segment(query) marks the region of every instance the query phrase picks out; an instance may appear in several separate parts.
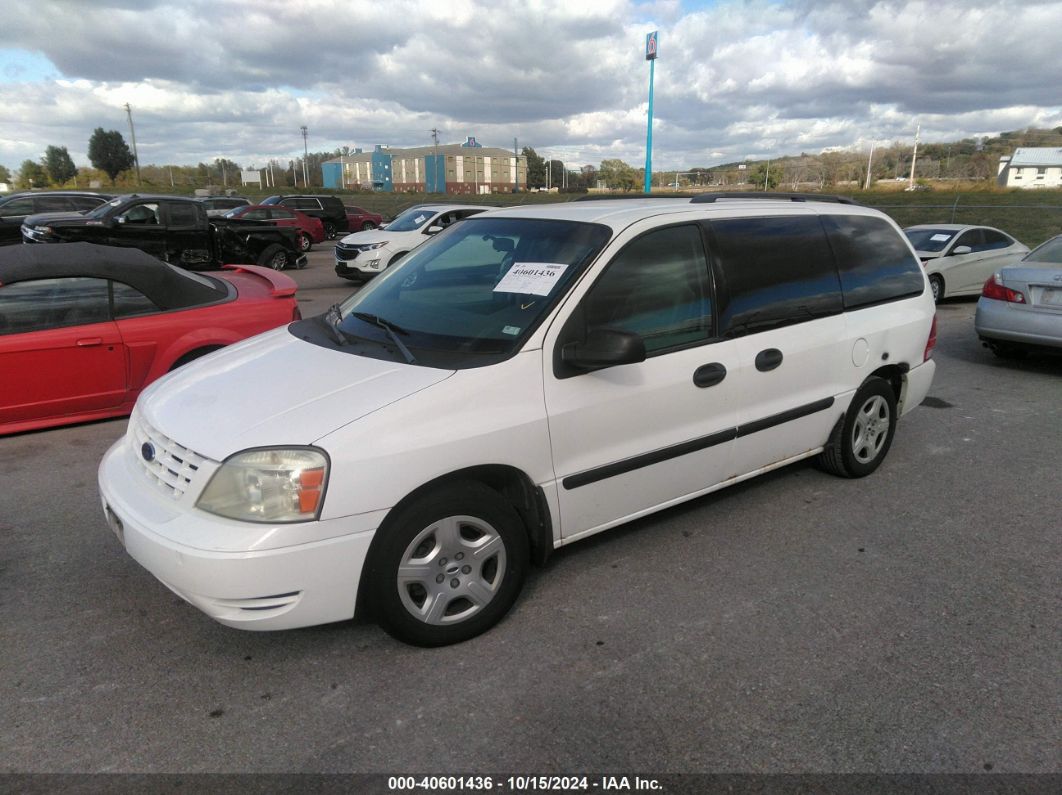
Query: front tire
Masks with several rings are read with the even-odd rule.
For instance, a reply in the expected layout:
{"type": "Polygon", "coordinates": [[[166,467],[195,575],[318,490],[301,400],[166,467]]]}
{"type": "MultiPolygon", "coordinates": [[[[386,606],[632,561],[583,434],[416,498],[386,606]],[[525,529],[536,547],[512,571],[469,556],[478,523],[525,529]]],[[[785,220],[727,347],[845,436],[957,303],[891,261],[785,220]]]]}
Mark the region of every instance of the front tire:
{"type": "Polygon", "coordinates": [[[489,629],[508,612],[521,590],[528,566],[529,550],[527,534],[516,510],[491,488],[477,482],[458,482],[435,489],[394,512],[377,532],[379,544],[374,548],[367,569],[368,594],[378,622],[393,637],[417,646],[442,646],[470,639],[489,629]]]}
{"type": "Polygon", "coordinates": [[[274,244],[265,249],[260,256],[258,261],[258,265],[276,270],[282,270],[290,264],[291,259],[287,251],[279,246],[274,244]]]}
{"type": "Polygon", "coordinates": [[[897,419],[896,398],[891,386],[886,380],[872,376],[864,382],[856,392],[844,417],[836,424],[824,449],[816,461],[821,468],[830,473],[841,477],[856,478],[868,475],[878,468],[888,453],[895,431],[897,419]]]}

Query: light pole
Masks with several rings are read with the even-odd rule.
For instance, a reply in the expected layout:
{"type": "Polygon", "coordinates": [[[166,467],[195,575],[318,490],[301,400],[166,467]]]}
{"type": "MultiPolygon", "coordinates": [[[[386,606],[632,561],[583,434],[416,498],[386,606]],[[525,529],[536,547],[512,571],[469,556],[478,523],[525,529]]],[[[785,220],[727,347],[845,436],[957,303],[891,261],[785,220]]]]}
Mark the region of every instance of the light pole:
{"type": "Polygon", "coordinates": [[[129,103],[126,103],[124,107],[126,109],[129,122],[135,167],[137,178],[137,184],[140,185],[140,174],[135,133],[131,112],[131,107],[129,103]]]}
{"type": "Polygon", "coordinates": [[[307,138],[308,132],[307,127],[304,125],[300,127],[302,136],[304,139],[304,154],[303,167],[304,187],[309,188],[307,167],[308,153],[307,138]]]}
{"type": "Polygon", "coordinates": [[[653,97],[653,89],[655,66],[655,62],[658,52],[658,32],[654,31],[646,36],[645,58],[650,61],[650,73],[648,107],[647,140],[644,182],[644,193],[651,194],[652,154],[653,97]]]}

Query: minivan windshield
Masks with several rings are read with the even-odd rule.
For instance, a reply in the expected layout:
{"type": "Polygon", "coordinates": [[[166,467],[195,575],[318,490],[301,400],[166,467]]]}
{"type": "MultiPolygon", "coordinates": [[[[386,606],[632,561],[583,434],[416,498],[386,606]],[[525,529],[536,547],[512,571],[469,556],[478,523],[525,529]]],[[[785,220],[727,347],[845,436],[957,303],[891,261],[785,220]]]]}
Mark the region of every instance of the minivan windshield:
{"type": "MultiPolygon", "coordinates": [[[[340,350],[351,340],[378,342],[389,351],[386,357],[423,365],[450,368],[476,367],[499,361],[513,354],[611,237],[611,229],[597,224],[541,219],[488,217],[467,219],[433,238],[346,301],[332,319],[340,350]],[[393,342],[397,335],[403,345],[393,342]]],[[[363,344],[351,346],[364,355],[363,344]]]]}
{"type": "Polygon", "coordinates": [[[957,230],[930,228],[920,228],[918,229],[904,229],[905,233],[915,250],[927,252],[937,252],[943,250],[952,238],[957,234],[957,230]]]}

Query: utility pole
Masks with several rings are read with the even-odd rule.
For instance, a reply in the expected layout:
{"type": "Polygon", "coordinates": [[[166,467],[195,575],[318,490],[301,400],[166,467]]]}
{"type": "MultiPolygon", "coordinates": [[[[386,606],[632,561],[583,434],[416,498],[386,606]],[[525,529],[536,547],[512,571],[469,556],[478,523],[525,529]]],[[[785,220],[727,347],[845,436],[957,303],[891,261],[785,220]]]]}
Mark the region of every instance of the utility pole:
{"type": "Polygon", "coordinates": [[[515,162],[514,177],[514,185],[513,192],[515,193],[519,192],[519,163],[518,142],[516,137],[514,137],[514,158],[515,162]]]}
{"type": "Polygon", "coordinates": [[[864,188],[864,190],[869,190],[871,180],[872,166],[872,162],[874,151],[874,144],[872,143],[868,160],[867,173],[864,188]]]}
{"type": "Polygon", "coordinates": [[[130,104],[126,103],[124,106],[127,112],[129,122],[136,174],[137,178],[137,185],[140,186],[140,173],[135,133],[132,117],[130,104]]]}
{"type": "Polygon", "coordinates": [[[764,192],[768,191],[769,171],[770,165],[770,161],[768,158],[766,166],[765,178],[764,187],[764,192]]]}
{"type": "Polygon", "coordinates": [[[434,155],[433,178],[433,182],[434,192],[440,192],[438,188],[439,180],[438,168],[439,164],[438,143],[438,134],[439,132],[437,128],[432,128],[430,131],[432,135],[434,144],[434,155]]]}
{"type": "Polygon", "coordinates": [[[307,138],[308,132],[307,127],[304,125],[300,127],[302,136],[304,139],[304,154],[303,167],[304,187],[308,188],[309,185],[307,167],[308,153],[307,138]]]}
{"type": "Polygon", "coordinates": [[[916,129],[916,135],[914,145],[909,182],[909,189],[913,191],[914,183],[915,166],[917,155],[917,151],[920,133],[920,123],[916,129]]]}

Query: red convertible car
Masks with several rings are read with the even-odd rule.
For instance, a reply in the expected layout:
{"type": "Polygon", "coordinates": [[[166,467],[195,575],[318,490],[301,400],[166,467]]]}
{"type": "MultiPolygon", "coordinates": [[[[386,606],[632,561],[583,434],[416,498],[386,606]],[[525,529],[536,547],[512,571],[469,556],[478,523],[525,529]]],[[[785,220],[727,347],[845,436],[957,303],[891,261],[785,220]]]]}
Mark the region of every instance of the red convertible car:
{"type": "Polygon", "coordinates": [[[235,208],[225,213],[225,218],[237,218],[270,222],[277,226],[294,227],[298,229],[297,244],[301,252],[307,252],[312,249],[312,244],[324,242],[326,236],[322,220],[287,207],[276,205],[251,205],[235,208]]]}
{"type": "Polygon", "coordinates": [[[284,274],[255,265],[229,265],[209,275],[179,269],[136,249],[78,243],[55,246],[17,246],[0,248],[0,435],[129,414],[140,391],[158,377],[210,351],[301,318],[295,297],[296,283],[284,274]]]}

